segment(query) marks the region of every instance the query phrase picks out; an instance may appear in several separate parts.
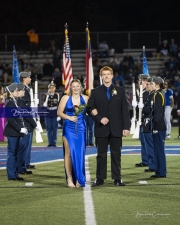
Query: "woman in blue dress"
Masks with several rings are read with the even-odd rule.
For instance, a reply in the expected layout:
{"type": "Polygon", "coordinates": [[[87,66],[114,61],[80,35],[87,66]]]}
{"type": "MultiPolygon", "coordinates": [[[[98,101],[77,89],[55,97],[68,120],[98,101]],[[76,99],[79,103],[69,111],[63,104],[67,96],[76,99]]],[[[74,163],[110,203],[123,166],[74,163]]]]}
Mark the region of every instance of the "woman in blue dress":
{"type": "Polygon", "coordinates": [[[59,105],[58,112],[58,116],[64,119],[63,130],[63,143],[65,152],[64,161],[67,181],[68,187],[80,187],[80,186],[84,187],[86,182],[85,173],[85,160],[86,138],[86,126],[84,117],[86,110],[86,105],[88,100],[88,96],[82,94],[82,88],[81,83],[78,79],[74,79],[70,85],[70,91],[69,95],[64,95],[61,100],[59,105]]]}

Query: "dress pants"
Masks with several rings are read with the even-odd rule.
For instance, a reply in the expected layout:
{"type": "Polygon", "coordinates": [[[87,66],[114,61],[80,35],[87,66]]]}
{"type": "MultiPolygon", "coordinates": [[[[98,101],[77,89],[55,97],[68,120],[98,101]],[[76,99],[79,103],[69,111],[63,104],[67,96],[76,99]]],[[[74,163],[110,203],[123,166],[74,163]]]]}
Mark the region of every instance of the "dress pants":
{"type": "Polygon", "coordinates": [[[25,163],[26,167],[30,165],[31,157],[31,152],[32,142],[33,136],[33,132],[29,132],[28,135],[29,133],[29,141],[27,147],[25,159],[25,163]]]}
{"type": "Polygon", "coordinates": [[[7,175],[8,179],[18,178],[16,177],[18,177],[17,168],[17,157],[19,145],[20,139],[22,137],[17,137],[7,136],[8,143],[7,150],[8,150],[7,155],[7,175]]]}
{"type": "Polygon", "coordinates": [[[166,176],[166,160],[164,144],[166,135],[166,131],[158,131],[158,133],[153,134],[154,149],[156,161],[156,175],[159,176],[166,176]]]}
{"type": "Polygon", "coordinates": [[[154,145],[153,140],[152,133],[143,133],[144,135],[145,144],[145,148],[147,152],[148,158],[149,169],[156,170],[155,156],[154,151],[154,145]]]}
{"type": "Polygon", "coordinates": [[[142,162],[140,163],[148,165],[148,157],[145,143],[144,134],[142,131],[142,128],[140,128],[139,137],[139,139],[141,143],[141,156],[142,162]]]}
{"type": "Polygon", "coordinates": [[[103,180],[107,178],[107,158],[108,144],[110,145],[111,159],[111,173],[112,179],[116,180],[120,180],[121,178],[121,154],[122,142],[122,138],[120,137],[115,137],[111,134],[107,137],[96,137],[97,153],[97,159],[96,157],[97,163],[96,177],[97,179],[101,179],[103,180]]]}
{"type": "Polygon", "coordinates": [[[93,145],[94,143],[94,122],[92,118],[90,116],[86,115],[85,117],[87,130],[86,133],[86,144],[89,145],[93,145]]]}
{"type": "Polygon", "coordinates": [[[25,161],[27,154],[27,150],[29,145],[30,139],[32,136],[32,131],[31,134],[29,132],[28,134],[23,136],[20,140],[18,152],[17,159],[17,168],[19,173],[27,171],[26,170],[26,166],[25,161]]]}
{"type": "Polygon", "coordinates": [[[50,145],[56,145],[57,139],[58,124],[57,117],[46,117],[45,120],[46,128],[48,139],[49,146],[50,145]]]}

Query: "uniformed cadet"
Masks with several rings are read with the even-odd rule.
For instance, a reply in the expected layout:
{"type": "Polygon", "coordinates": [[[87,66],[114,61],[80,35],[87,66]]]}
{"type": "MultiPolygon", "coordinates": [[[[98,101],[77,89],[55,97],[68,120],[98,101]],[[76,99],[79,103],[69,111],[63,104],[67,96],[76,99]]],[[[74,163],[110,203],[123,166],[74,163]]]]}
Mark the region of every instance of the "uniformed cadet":
{"type": "Polygon", "coordinates": [[[164,82],[165,89],[163,90],[165,93],[165,97],[166,101],[165,101],[166,103],[165,108],[165,112],[166,124],[167,128],[166,133],[166,138],[170,138],[171,130],[171,113],[174,106],[173,90],[172,89],[171,90],[167,81],[164,82]]]}
{"type": "MultiPolygon", "coordinates": [[[[27,153],[29,143],[31,136],[30,134],[37,125],[31,114],[27,113],[25,116],[23,113],[24,124],[28,131],[28,134],[23,136],[20,141],[18,153],[17,159],[17,163],[18,173],[21,174],[32,174],[32,171],[28,171],[25,164],[26,164],[25,160],[28,152],[27,153]]],[[[27,104],[23,98],[24,96],[24,86],[22,83],[18,83],[17,86],[19,93],[17,101],[18,106],[23,109],[26,109],[25,112],[29,111],[30,113],[31,109],[31,108],[26,106],[26,104],[27,104]]]]}
{"type": "Polygon", "coordinates": [[[152,111],[153,103],[154,91],[156,91],[152,89],[151,80],[151,78],[148,78],[146,85],[146,91],[150,93],[149,94],[144,104],[144,106],[142,110],[142,130],[144,137],[145,144],[145,148],[147,152],[148,158],[148,162],[149,168],[144,170],[144,172],[154,172],[156,169],[155,159],[154,150],[154,146],[152,134],[152,111]]]}
{"type": "MultiPolygon", "coordinates": [[[[23,99],[25,101],[25,105],[28,107],[32,106],[31,105],[30,88],[29,86],[31,82],[31,72],[20,72],[20,80],[24,85],[25,87],[24,88],[25,92],[23,97],[20,99],[23,99]]],[[[35,166],[30,164],[31,158],[32,138],[33,140],[33,132],[29,132],[30,139],[29,137],[29,143],[27,149],[27,153],[25,161],[26,168],[29,169],[34,169],[35,167],[35,166]]]]}
{"type": "Polygon", "coordinates": [[[154,86],[155,91],[153,99],[153,108],[152,115],[153,119],[152,123],[153,131],[153,139],[154,147],[155,159],[156,166],[155,175],[150,176],[153,178],[165,178],[166,176],[166,165],[165,146],[166,129],[165,114],[165,97],[163,91],[162,93],[162,89],[164,89],[164,80],[160,77],[153,77],[152,84],[153,88],[154,86]]]}
{"type": "Polygon", "coordinates": [[[23,136],[28,134],[27,128],[24,126],[24,122],[22,117],[18,113],[16,117],[14,114],[14,110],[18,110],[18,106],[16,101],[18,96],[18,93],[17,84],[14,83],[8,86],[7,86],[5,90],[7,94],[7,101],[5,106],[5,110],[7,121],[4,131],[4,135],[7,137],[8,142],[7,151],[8,149],[7,156],[7,174],[8,180],[23,180],[23,178],[19,177],[18,171],[17,168],[17,158],[20,141],[23,136]]]}
{"type": "Polygon", "coordinates": [[[59,99],[60,99],[59,93],[55,92],[56,88],[56,86],[54,82],[52,81],[48,86],[48,92],[46,95],[45,101],[43,105],[45,107],[47,107],[47,116],[43,119],[45,119],[45,122],[48,139],[48,146],[46,147],[56,147],[57,139],[58,124],[60,119],[61,118],[57,116],[57,111],[59,103],[59,99]]]}
{"type": "MultiPolygon", "coordinates": [[[[142,132],[142,127],[140,127],[139,140],[140,138],[141,146],[141,161],[140,163],[136,163],[135,166],[138,167],[144,167],[148,166],[148,157],[146,149],[145,144],[144,136],[142,132]]],[[[140,74],[139,77],[139,86],[141,82],[143,90],[143,104],[144,104],[146,100],[149,93],[146,90],[146,86],[147,80],[149,77],[149,75],[144,74],[140,74]]],[[[137,99],[139,102],[139,90],[137,90],[137,99]]],[[[138,105],[139,110],[141,107],[141,109],[144,107],[139,104],[138,105]]],[[[139,115],[139,112],[136,114],[139,115]]]]}

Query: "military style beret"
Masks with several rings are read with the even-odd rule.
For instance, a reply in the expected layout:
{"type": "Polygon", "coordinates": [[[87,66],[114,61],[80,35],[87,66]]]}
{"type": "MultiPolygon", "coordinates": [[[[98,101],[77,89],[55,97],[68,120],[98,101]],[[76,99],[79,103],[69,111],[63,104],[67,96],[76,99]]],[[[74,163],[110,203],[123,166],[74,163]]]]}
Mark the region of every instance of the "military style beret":
{"type": "Polygon", "coordinates": [[[13,92],[17,89],[17,84],[16,83],[12,83],[12,84],[8,86],[5,88],[5,92],[10,92],[8,91],[13,92]]]}
{"type": "Polygon", "coordinates": [[[147,74],[139,74],[138,78],[141,79],[148,79],[150,76],[147,74]]]}
{"type": "Polygon", "coordinates": [[[148,77],[147,80],[147,82],[152,82],[152,77],[148,77]]]}
{"type": "Polygon", "coordinates": [[[31,72],[20,72],[20,75],[19,73],[20,77],[25,78],[31,76],[31,72]]]}
{"type": "Polygon", "coordinates": [[[152,82],[159,83],[164,83],[164,80],[160,77],[156,76],[152,78],[152,82]]]}
{"type": "Polygon", "coordinates": [[[18,91],[25,89],[24,88],[24,84],[22,83],[18,83],[17,85],[18,91]]]}

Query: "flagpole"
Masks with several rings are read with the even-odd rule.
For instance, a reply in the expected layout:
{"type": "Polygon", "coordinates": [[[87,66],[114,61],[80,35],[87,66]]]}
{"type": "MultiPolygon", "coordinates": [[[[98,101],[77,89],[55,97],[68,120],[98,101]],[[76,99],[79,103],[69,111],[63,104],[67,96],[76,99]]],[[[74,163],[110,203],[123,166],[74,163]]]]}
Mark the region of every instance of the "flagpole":
{"type": "Polygon", "coordinates": [[[86,24],[86,92],[89,97],[92,89],[93,89],[94,77],[92,61],[92,56],[91,43],[90,34],[88,26],[89,26],[88,21],[86,24]]]}

